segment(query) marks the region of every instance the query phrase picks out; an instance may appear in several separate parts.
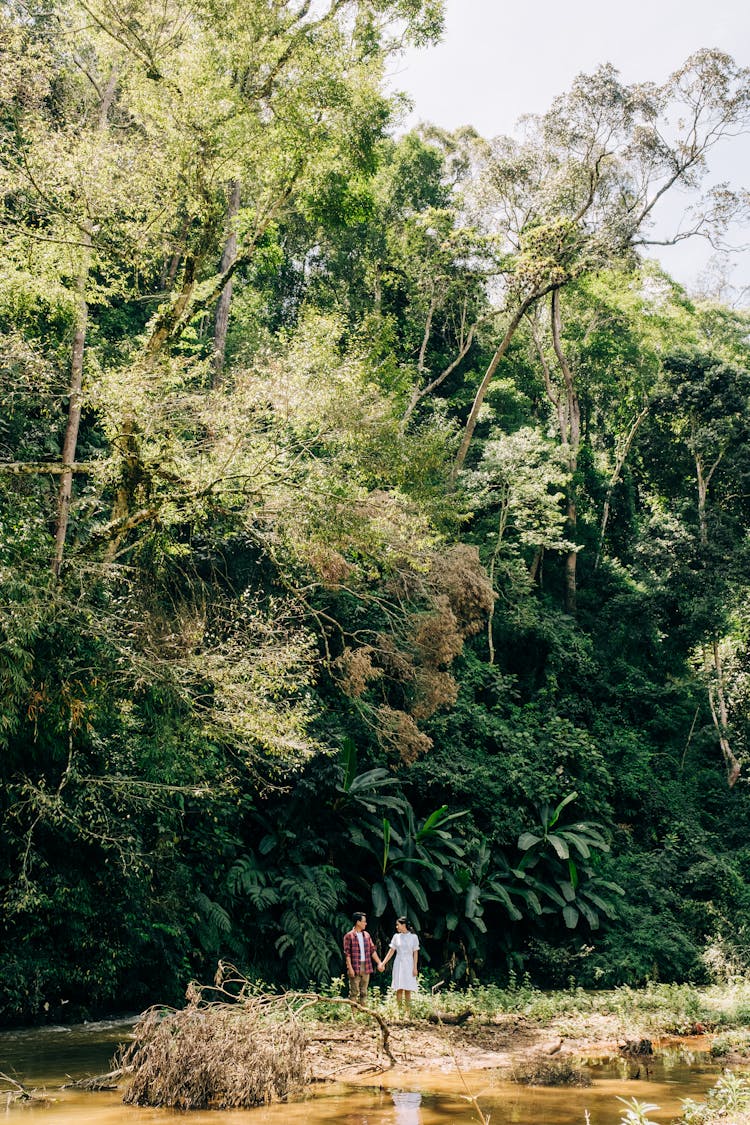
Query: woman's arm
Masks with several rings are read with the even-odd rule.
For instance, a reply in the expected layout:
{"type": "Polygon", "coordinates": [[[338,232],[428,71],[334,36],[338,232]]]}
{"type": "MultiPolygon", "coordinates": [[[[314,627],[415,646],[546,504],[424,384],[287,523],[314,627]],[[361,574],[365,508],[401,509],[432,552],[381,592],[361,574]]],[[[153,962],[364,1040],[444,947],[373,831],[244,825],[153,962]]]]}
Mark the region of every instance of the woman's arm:
{"type": "Polygon", "coordinates": [[[370,955],[375,966],[382,972],[383,963],[369,934],[365,933],[365,937],[370,951],[370,955]]]}
{"type": "Polygon", "coordinates": [[[391,960],[395,953],[395,948],[392,943],[387,953],[381,964],[382,968],[385,968],[386,964],[391,960]]]}

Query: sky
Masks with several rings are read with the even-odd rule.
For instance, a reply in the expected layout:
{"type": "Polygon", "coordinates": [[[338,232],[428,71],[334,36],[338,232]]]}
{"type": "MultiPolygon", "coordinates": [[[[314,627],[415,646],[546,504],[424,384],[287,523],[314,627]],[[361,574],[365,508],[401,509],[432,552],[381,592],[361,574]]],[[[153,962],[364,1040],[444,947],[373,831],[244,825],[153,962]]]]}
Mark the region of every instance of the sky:
{"type": "MultiPolygon", "coordinates": [[[[408,127],[425,120],[449,129],[470,123],[485,137],[514,133],[521,114],[546,112],[555,96],[567,90],[578,73],[592,71],[605,62],[613,63],[626,83],[665,80],[692,52],[704,47],[717,47],[732,55],[739,64],[750,67],[750,6],[746,0],[626,0],[617,4],[603,0],[534,0],[527,4],[503,0],[446,0],[446,32],[437,47],[408,50],[394,66],[391,78],[394,88],[407,92],[415,107],[404,124],[408,127]]],[[[696,239],[658,252],[666,269],[691,290],[700,289],[714,252],[703,240],[696,239]]],[[[750,139],[749,135],[724,142],[712,158],[710,182],[730,181],[736,186],[750,187],[750,139]]],[[[750,284],[750,249],[733,254],[727,259],[728,278],[739,291],[750,284]]],[[[684,195],[676,195],[663,216],[665,223],[677,217],[688,201],[684,195]]],[[[733,232],[734,244],[750,243],[750,228],[733,232]]]]}

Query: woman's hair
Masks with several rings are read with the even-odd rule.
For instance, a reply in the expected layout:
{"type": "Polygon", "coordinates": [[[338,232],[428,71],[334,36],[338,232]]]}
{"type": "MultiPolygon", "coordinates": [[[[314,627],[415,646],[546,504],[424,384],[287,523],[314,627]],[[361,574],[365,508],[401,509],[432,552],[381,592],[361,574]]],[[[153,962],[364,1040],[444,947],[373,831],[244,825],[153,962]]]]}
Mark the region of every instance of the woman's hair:
{"type": "Polygon", "coordinates": [[[406,916],[401,916],[396,919],[396,924],[402,924],[406,927],[409,932],[414,932],[411,924],[406,916]]]}

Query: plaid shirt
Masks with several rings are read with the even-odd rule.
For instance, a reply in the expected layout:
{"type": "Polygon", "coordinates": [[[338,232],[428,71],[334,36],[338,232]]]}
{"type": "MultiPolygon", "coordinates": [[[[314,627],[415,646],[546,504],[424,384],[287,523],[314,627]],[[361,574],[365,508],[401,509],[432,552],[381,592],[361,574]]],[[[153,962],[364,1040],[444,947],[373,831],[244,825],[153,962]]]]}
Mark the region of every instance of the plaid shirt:
{"type": "Polygon", "coordinates": [[[375,949],[371,937],[367,931],[362,931],[365,955],[363,961],[361,960],[359,943],[356,930],[352,929],[344,935],[343,942],[344,956],[350,958],[354,974],[373,972],[373,956],[375,949]]]}

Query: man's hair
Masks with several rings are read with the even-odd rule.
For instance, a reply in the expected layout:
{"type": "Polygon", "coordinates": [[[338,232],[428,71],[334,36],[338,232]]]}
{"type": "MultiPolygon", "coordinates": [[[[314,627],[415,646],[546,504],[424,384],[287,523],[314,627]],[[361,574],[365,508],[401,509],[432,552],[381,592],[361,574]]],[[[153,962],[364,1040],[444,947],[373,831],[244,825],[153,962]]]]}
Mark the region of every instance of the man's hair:
{"type": "Polygon", "coordinates": [[[355,923],[361,920],[366,918],[366,913],[359,911],[353,914],[353,922],[355,923]]]}

